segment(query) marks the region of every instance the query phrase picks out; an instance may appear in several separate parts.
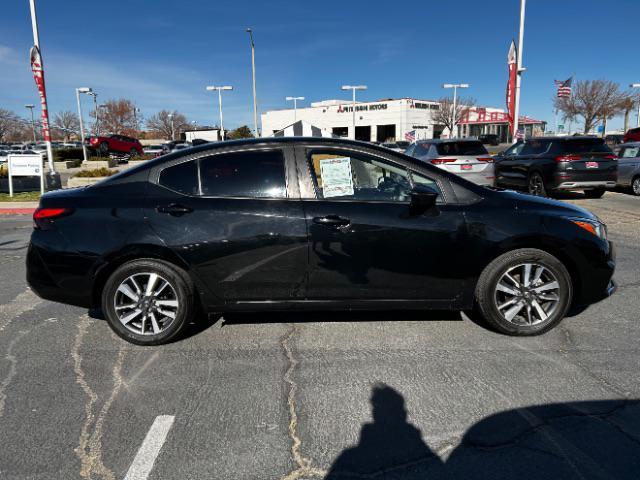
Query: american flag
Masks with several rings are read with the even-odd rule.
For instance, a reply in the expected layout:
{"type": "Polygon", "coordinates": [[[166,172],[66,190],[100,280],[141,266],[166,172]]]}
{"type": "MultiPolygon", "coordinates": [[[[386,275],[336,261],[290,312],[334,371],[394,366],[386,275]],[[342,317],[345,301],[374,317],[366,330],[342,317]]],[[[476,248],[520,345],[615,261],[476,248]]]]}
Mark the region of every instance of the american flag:
{"type": "Polygon", "coordinates": [[[405,140],[409,142],[414,142],[416,138],[416,133],[414,129],[413,131],[405,132],[405,140]]]}
{"type": "Polygon", "coordinates": [[[518,139],[524,139],[525,135],[523,130],[518,130],[515,135],[515,138],[518,139]]]}
{"type": "Polygon", "coordinates": [[[571,77],[564,81],[553,80],[557,88],[557,98],[563,98],[570,97],[572,92],[571,83],[572,85],[572,77],[571,77]]]}

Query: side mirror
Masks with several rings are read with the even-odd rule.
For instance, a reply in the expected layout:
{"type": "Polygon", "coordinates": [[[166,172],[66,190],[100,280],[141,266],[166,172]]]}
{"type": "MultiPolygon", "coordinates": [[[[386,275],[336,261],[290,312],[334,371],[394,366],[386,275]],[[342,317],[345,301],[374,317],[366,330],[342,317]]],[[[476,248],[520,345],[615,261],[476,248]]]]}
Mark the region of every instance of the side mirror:
{"type": "Polygon", "coordinates": [[[434,207],[439,193],[434,189],[425,185],[416,185],[411,192],[410,209],[410,214],[416,216],[422,214],[434,207]]]}

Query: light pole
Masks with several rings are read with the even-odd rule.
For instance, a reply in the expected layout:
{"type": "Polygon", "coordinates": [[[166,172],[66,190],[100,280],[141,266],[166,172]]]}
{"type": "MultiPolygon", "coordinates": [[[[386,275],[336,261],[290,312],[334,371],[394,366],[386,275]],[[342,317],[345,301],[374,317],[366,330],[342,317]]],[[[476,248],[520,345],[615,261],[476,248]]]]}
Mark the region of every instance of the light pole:
{"type": "Polygon", "coordinates": [[[452,118],[451,121],[452,125],[451,138],[456,138],[457,136],[456,131],[455,133],[456,128],[457,118],[456,120],[457,114],[456,106],[457,100],[457,88],[469,88],[469,84],[465,84],[461,83],[462,84],[443,84],[442,87],[446,89],[453,88],[452,118]]]}
{"type": "Polygon", "coordinates": [[[171,122],[171,140],[174,141],[175,139],[174,125],[173,120],[174,114],[172,113],[167,114],[167,115],[171,122]]]}
{"type": "Polygon", "coordinates": [[[366,90],[368,86],[364,85],[358,85],[354,86],[348,85],[342,85],[341,90],[352,90],[352,119],[353,137],[354,141],[356,137],[355,133],[356,125],[356,90],[366,90]]]}
{"type": "MultiPolygon", "coordinates": [[[[233,86],[207,86],[206,89],[208,91],[218,91],[219,109],[220,128],[221,140],[225,140],[225,133],[223,125],[222,101],[222,96],[221,92],[224,90],[228,91],[233,90],[233,86]]],[[[257,135],[257,129],[256,131],[256,137],[257,135]]]]}
{"type": "MultiPolygon", "coordinates": [[[[640,127],[640,90],[639,91],[638,97],[637,104],[638,102],[637,121],[637,127],[640,127]]],[[[636,88],[640,89],[640,84],[640,83],[632,83],[634,84],[630,84],[630,88],[636,88]]]]}
{"type": "Polygon", "coordinates": [[[79,118],[81,138],[83,153],[83,161],[86,163],[88,160],[87,151],[85,143],[85,139],[83,121],[81,104],[80,99],[80,93],[89,94],[92,92],[92,89],[88,87],[81,87],[76,89],[77,105],[79,118]]]}
{"type": "Polygon", "coordinates": [[[257,114],[257,105],[256,84],[255,61],[255,46],[254,42],[251,28],[247,28],[246,31],[249,35],[250,39],[251,50],[252,70],[252,77],[253,99],[253,104],[254,126],[255,134],[256,138],[259,137],[257,114]]]}
{"type": "Polygon", "coordinates": [[[25,107],[26,108],[30,110],[31,118],[32,131],[33,135],[33,140],[35,144],[36,141],[36,137],[35,124],[33,111],[34,105],[32,104],[26,104],[25,107]]]}
{"type": "Polygon", "coordinates": [[[521,79],[522,73],[527,70],[522,65],[523,51],[524,29],[526,4],[526,0],[520,0],[520,14],[519,37],[516,68],[516,79],[515,100],[513,124],[513,136],[512,140],[514,143],[518,140],[517,135],[519,127],[520,98],[521,84],[521,79]]]}
{"type": "Polygon", "coordinates": [[[299,96],[301,97],[294,97],[289,96],[285,97],[286,101],[293,101],[294,103],[294,124],[297,120],[297,101],[301,101],[305,100],[305,97],[299,96]]]}

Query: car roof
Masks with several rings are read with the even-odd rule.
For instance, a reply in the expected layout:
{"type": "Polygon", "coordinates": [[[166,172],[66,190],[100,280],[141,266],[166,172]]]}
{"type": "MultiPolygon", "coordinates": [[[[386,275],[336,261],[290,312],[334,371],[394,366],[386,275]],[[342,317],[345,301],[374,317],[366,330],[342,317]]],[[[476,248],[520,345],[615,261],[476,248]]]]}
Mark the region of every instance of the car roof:
{"type": "Polygon", "coordinates": [[[559,141],[580,140],[602,140],[604,138],[590,135],[582,135],[570,136],[566,136],[545,136],[531,137],[526,139],[525,141],[537,140],[554,141],[559,141]]]}
{"type": "Polygon", "coordinates": [[[480,141],[476,138],[455,138],[451,139],[432,139],[420,140],[415,143],[419,143],[417,144],[425,143],[433,143],[437,144],[444,143],[449,143],[472,142],[478,142],[480,141]]]}
{"type": "Polygon", "coordinates": [[[622,147],[631,146],[635,147],[636,146],[640,146],[640,141],[634,141],[630,142],[627,142],[619,145],[616,147],[622,147]]]}

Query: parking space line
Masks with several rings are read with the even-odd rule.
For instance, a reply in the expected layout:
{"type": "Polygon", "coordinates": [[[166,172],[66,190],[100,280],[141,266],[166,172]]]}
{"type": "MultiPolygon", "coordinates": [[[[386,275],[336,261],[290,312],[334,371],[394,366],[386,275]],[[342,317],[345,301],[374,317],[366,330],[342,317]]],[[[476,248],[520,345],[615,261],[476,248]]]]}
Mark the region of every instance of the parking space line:
{"type": "Polygon", "coordinates": [[[163,445],[174,421],[175,417],[170,415],[160,415],[155,419],[133,461],[124,480],[146,480],[163,445]]]}

